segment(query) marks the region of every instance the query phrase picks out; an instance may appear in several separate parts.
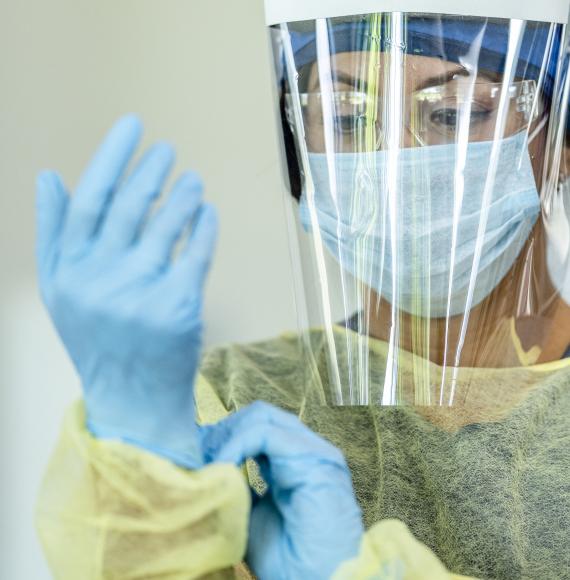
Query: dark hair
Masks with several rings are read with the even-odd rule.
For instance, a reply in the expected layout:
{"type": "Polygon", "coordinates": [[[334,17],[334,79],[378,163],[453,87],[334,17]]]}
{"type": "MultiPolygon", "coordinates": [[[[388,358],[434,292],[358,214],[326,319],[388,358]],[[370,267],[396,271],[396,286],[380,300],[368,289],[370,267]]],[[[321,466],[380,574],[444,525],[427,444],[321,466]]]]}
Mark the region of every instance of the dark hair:
{"type": "MultiPolygon", "coordinates": [[[[280,97],[280,113],[283,141],[285,149],[288,176],[291,195],[299,202],[302,194],[302,173],[298,155],[297,144],[286,113],[286,107],[285,96],[289,90],[288,83],[284,79],[281,84],[280,97]]],[[[300,93],[308,92],[310,75],[314,63],[309,63],[300,68],[298,72],[298,89],[300,93]]]]}

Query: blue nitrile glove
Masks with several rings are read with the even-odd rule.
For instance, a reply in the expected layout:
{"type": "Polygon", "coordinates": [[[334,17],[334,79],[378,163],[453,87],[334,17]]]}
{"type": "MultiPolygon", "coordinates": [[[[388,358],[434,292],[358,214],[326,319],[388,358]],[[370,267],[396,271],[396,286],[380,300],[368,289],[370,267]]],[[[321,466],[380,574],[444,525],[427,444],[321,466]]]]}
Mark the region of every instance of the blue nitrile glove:
{"type": "Polygon", "coordinates": [[[293,578],[317,580],[329,578],[341,563],[357,556],[363,531],[361,512],[354,495],[350,473],[342,453],[331,444],[315,434],[294,416],[265,403],[255,403],[213,426],[203,428],[205,460],[240,465],[250,458],[257,460],[268,489],[264,496],[254,501],[251,517],[247,561],[256,575],[263,580],[289,580],[293,578]]]}
{"type": "Polygon", "coordinates": [[[99,438],[120,440],[139,446],[189,468],[200,467],[203,461],[194,412],[193,385],[201,353],[202,333],[202,293],[217,237],[217,217],[214,208],[202,202],[202,184],[194,173],[186,173],[180,177],[163,207],[146,223],[151,208],[172,169],[175,153],[169,145],[157,144],[148,151],[129,176],[123,176],[141,138],[142,126],[135,116],[127,116],[120,120],[110,132],[81,179],[74,195],[70,198],[56,173],[44,172],[38,179],[37,215],[38,223],[37,257],[41,293],[62,340],[80,376],[83,388],[89,429],[99,438]],[[172,260],[173,248],[191,223],[192,232],[178,259],[172,260]]]}

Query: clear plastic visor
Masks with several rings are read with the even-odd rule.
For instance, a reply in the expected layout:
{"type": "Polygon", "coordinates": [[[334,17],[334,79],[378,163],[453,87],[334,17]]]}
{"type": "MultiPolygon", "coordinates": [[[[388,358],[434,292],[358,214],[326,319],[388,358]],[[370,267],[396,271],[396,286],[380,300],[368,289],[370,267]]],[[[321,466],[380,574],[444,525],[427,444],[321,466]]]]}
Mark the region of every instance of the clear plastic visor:
{"type": "Polygon", "coordinates": [[[566,286],[570,232],[560,163],[565,151],[565,120],[568,91],[564,25],[508,20],[397,13],[377,14],[276,25],[272,31],[289,190],[287,201],[300,321],[310,386],[324,404],[501,407],[508,404],[485,387],[491,373],[563,360],[570,344],[569,292],[566,286]]]}

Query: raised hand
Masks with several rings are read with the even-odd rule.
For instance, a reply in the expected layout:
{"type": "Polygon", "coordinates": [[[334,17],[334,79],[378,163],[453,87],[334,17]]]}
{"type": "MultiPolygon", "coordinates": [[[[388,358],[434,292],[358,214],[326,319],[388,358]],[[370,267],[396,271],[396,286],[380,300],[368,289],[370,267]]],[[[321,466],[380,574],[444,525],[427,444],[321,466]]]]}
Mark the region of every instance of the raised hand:
{"type": "Polygon", "coordinates": [[[79,373],[83,388],[89,429],[98,437],[119,439],[142,447],[188,467],[199,467],[203,460],[194,411],[193,386],[201,353],[203,289],[214,251],[218,228],[216,211],[202,200],[202,183],[195,173],[185,173],[179,178],[162,208],[149,219],[149,212],[173,167],[174,151],[168,144],[158,144],[149,149],[130,175],[124,176],[141,138],[142,126],[136,117],[126,116],[113,127],[85,172],[73,196],[69,196],[57,173],[45,172],[38,177],[37,214],[38,229],[37,256],[41,293],[55,325],[79,373]],[[179,256],[173,261],[173,248],[190,227],[190,234],[179,256]]]}

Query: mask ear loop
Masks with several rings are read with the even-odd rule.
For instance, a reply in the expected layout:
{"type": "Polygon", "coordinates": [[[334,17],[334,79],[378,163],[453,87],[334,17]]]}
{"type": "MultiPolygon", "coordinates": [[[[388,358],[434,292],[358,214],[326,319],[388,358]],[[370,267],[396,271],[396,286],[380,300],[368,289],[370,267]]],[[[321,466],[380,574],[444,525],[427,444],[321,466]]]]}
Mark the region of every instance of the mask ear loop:
{"type": "Polygon", "coordinates": [[[549,119],[549,115],[543,115],[542,119],[529,136],[527,142],[529,145],[535,140],[539,133],[543,130],[547,123],[549,119]]]}

